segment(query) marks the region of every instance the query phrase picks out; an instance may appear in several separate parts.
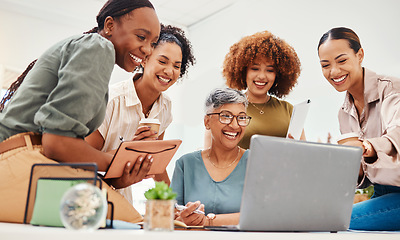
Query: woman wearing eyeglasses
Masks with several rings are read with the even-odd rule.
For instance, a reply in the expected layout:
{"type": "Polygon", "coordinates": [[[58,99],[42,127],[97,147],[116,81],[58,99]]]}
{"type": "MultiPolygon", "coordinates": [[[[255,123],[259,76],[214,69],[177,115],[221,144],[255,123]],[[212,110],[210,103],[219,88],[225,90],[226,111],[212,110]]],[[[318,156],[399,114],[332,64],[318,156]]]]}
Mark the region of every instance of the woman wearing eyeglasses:
{"type": "Polygon", "coordinates": [[[248,152],[237,145],[242,138],[246,127],[252,118],[245,114],[248,103],[245,95],[237,90],[226,88],[220,88],[212,91],[206,99],[205,108],[204,125],[211,133],[211,147],[205,150],[201,150],[187,154],[178,159],[176,163],[171,185],[173,189],[177,194],[177,202],[181,205],[186,205],[187,209],[177,213],[177,219],[182,221],[188,225],[231,225],[238,224],[241,199],[247,162],[248,152]]]}

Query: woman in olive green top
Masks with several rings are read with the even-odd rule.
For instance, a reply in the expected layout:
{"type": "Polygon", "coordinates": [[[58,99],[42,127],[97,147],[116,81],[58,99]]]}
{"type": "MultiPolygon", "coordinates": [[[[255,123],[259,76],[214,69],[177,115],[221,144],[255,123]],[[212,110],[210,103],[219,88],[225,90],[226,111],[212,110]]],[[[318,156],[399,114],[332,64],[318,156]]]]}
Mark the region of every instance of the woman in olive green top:
{"type": "MultiPolygon", "coordinates": [[[[300,74],[301,66],[300,61],[294,49],[283,40],[278,38],[268,31],[264,31],[243,38],[238,42],[232,45],[228,53],[225,58],[223,66],[223,74],[229,87],[241,90],[245,90],[249,103],[247,110],[247,114],[252,117],[252,121],[246,129],[245,134],[239,145],[243,148],[248,149],[250,144],[250,139],[252,135],[257,134],[282,137],[286,137],[287,132],[293,108],[291,104],[286,101],[279,99],[289,94],[295,85],[300,74]]],[[[303,133],[301,139],[305,139],[304,132],[303,133]]]]}

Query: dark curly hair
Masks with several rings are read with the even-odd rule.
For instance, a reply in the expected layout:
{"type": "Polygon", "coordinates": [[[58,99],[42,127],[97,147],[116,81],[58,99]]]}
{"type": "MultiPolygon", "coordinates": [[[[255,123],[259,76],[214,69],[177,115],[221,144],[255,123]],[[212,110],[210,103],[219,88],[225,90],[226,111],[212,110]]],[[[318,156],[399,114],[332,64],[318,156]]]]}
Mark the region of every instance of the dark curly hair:
{"type": "Polygon", "coordinates": [[[189,40],[187,39],[183,30],[177,27],[169,25],[165,25],[161,24],[161,29],[159,38],[157,44],[164,42],[175,43],[179,46],[180,46],[182,53],[182,61],[180,73],[180,77],[181,77],[187,73],[187,69],[188,69],[190,65],[194,65],[195,61],[195,57],[194,57],[191,44],[189,40]]]}
{"type": "Polygon", "coordinates": [[[230,48],[230,50],[226,56],[223,65],[223,74],[229,87],[243,90],[247,88],[246,78],[248,66],[258,57],[264,57],[273,62],[276,72],[276,76],[274,84],[268,92],[269,94],[280,98],[289,94],[289,93],[296,84],[301,71],[301,63],[293,47],[292,47],[283,40],[275,36],[268,31],[262,31],[249,36],[243,37],[240,41],[234,44],[230,48]]]}

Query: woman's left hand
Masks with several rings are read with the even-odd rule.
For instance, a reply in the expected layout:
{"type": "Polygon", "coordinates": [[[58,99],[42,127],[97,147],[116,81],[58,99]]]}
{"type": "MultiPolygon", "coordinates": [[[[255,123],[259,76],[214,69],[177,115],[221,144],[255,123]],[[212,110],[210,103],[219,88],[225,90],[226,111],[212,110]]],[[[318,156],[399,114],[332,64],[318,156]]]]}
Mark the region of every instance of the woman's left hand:
{"type": "Polygon", "coordinates": [[[150,169],[153,162],[153,157],[150,155],[146,155],[143,157],[144,156],[139,156],[137,160],[132,164],[132,162],[127,162],[124,169],[122,177],[109,179],[107,182],[113,186],[118,189],[120,188],[124,188],[141,181],[144,179],[154,176],[147,175],[150,169]]]}
{"type": "Polygon", "coordinates": [[[185,223],[186,225],[191,226],[204,226],[206,222],[206,216],[203,214],[193,212],[197,209],[204,212],[204,205],[199,202],[201,201],[197,201],[195,202],[188,202],[186,205],[187,208],[178,213],[178,217],[176,219],[185,223]]]}

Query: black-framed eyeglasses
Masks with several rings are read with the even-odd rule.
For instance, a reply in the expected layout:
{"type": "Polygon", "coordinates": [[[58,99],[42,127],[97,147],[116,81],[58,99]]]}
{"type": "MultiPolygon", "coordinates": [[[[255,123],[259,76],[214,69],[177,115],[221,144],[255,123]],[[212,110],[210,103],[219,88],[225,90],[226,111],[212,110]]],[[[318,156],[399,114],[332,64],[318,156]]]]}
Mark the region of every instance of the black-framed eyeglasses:
{"type": "Polygon", "coordinates": [[[240,113],[237,115],[233,115],[231,112],[227,111],[222,111],[219,113],[211,113],[207,114],[207,116],[214,115],[219,115],[219,121],[223,124],[230,124],[233,120],[235,117],[239,126],[246,126],[250,123],[251,117],[247,115],[244,113],[240,113]]]}

